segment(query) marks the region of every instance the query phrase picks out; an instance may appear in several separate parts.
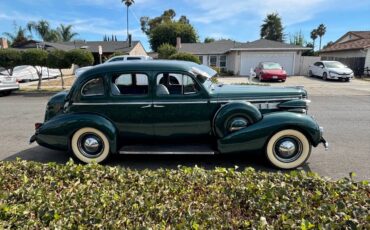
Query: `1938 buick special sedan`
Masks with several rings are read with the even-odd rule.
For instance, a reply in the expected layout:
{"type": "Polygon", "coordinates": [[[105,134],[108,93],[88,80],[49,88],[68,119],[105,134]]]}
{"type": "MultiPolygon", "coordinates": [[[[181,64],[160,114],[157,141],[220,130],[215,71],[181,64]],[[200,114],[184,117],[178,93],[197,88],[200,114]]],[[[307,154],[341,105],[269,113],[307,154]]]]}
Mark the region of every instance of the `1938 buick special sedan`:
{"type": "Polygon", "coordinates": [[[44,123],[35,123],[36,131],[30,141],[49,148],[70,151],[81,161],[87,163],[94,161],[99,163],[107,159],[110,154],[214,154],[245,153],[255,151],[263,151],[271,164],[281,169],[291,169],[302,165],[309,157],[312,148],[322,143],[327,147],[327,143],[322,136],[322,129],[312,117],[306,114],[308,106],[307,93],[302,87],[276,87],[214,84],[211,79],[218,74],[213,69],[190,62],[178,61],[141,61],[99,65],[83,73],[75,82],[70,90],[56,94],[48,101],[44,123]]]}

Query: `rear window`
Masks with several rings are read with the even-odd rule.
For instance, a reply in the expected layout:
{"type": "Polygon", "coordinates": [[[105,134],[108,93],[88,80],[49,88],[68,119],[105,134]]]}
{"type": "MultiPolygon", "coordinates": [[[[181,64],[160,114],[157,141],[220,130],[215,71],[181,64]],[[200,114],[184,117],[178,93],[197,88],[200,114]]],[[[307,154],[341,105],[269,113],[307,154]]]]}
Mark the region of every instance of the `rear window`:
{"type": "Polygon", "coordinates": [[[148,94],[149,86],[148,76],[146,74],[138,73],[125,73],[123,74],[113,74],[112,79],[111,89],[112,95],[144,95],[148,94]]]}

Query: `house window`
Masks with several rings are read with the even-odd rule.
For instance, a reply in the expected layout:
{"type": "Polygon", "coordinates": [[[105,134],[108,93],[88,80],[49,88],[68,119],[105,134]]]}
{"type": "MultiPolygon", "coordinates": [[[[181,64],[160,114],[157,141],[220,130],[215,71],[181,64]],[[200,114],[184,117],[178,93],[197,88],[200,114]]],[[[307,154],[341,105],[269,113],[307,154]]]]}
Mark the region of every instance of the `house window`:
{"type": "Polygon", "coordinates": [[[226,71],[226,55],[222,55],[221,57],[220,55],[220,67],[221,71],[226,71]]]}
{"type": "Polygon", "coordinates": [[[203,64],[203,56],[198,56],[199,60],[200,60],[200,64],[203,64]]]}
{"type": "Polygon", "coordinates": [[[217,66],[217,56],[210,56],[210,66],[215,67],[217,66]]]}

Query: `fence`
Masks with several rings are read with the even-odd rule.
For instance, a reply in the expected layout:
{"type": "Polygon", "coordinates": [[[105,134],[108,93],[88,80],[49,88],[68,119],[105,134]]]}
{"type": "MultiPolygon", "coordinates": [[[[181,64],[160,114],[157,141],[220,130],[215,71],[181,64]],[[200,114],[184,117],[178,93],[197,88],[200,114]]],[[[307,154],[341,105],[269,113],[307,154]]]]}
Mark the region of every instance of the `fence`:
{"type": "Polygon", "coordinates": [[[355,76],[362,76],[364,72],[365,58],[366,57],[353,57],[347,58],[329,57],[322,57],[323,60],[333,60],[338,61],[346,65],[354,71],[355,76]]]}
{"type": "Polygon", "coordinates": [[[299,75],[308,75],[309,67],[309,66],[314,64],[316,62],[321,60],[321,58],[316,56],[303,56],[300,58],[299,69],[299,75]]]}

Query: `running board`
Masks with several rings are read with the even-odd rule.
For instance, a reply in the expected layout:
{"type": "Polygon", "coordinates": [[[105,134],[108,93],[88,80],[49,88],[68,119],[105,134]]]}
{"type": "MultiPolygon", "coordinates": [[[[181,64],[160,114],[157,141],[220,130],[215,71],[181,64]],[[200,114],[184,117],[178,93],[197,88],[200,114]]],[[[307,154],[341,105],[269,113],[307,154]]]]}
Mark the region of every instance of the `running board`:
{"type": "Polygon", "coordinates": [[[131,146],[126,146],[122,147],[119,151],[119,154],[130,155],[139,155],[143,154],[143,155],[147,154],[160,155],[214,155],[215,151],[208,145],[165,145],[161,146],[145,145],[129,145],[131,146]]]}

